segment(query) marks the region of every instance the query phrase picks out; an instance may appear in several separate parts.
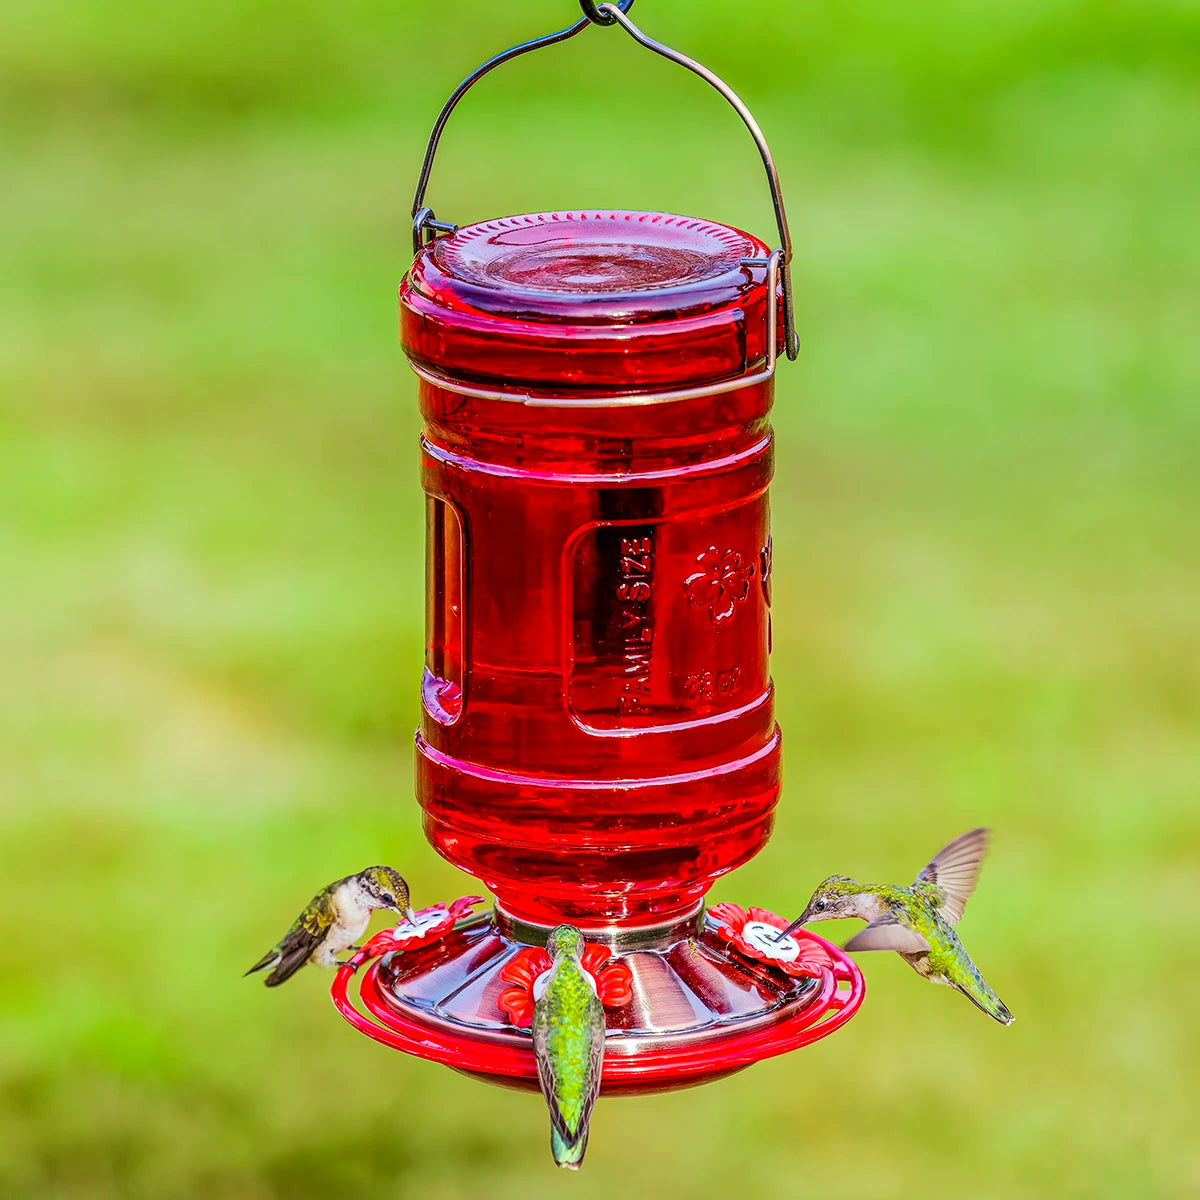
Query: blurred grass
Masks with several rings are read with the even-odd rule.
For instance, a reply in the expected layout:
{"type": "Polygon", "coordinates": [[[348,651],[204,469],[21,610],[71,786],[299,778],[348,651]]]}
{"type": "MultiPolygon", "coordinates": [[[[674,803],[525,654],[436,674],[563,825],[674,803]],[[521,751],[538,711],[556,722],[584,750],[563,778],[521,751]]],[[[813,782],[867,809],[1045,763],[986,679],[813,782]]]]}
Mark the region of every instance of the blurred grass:
{"type": "MultiPolygon", "coordinates": [[[[792,209],[803,358],[779,376],[775,669],[787,749],[785,798],[772,847],[713,893],[791,911],[828,870],[900,879],[952,834],[980,820],[997,826],[996,847],[962,932],[1019,1022],[1005,1032],[887,957],[865,960],[871,991],[860,1017],[840,1036],[698,1092],[602,1104],[579,1195],[806,1192],[883,1198],[947,1189],[976,1197],[1192,1196],[1200,1189],[1200,1158],[1186,1101],[1200,1064],[1197,1021],[1200,818],[1200,14],[1192,1],[790,5],[641,0],[636,15],[650,32],[701,56],[744,92],[774,144],[792,209]]],[[[367,1043],[337,1020],[316,972],[275,995],[237,977],[317,883],[371,860],[397,861],[421,896],[456,895],[464,881],[423,845],[411,793],[410,741],[423,636],[414,390],[394,337],[394,286],[407,264],[406,203],[428,123],[452,82],[490,51],[571,19],[570,3],[402,5],[248,2],[179,6],[14,0],[0,15],[0,863],[15,927],[0,966],[0,1194],[24,1197],[531,1197],[556,1193],[540,1101],[489,1089],[367,1043]]],[[[590,34],[492,77],[451,126],[430,198],[456,221],[556,205],[664,207],[769,230],[769,208],[751,147],[716,97],[611,31],[590,34]]]]}

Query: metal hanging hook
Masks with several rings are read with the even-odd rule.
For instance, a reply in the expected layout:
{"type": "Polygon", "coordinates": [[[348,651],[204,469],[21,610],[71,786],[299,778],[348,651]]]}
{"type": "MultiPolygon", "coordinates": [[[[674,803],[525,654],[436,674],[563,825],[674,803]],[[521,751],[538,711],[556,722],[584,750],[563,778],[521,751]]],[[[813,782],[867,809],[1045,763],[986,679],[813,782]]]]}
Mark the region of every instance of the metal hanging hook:
{"type": "MultiPolygon", "coordinates": [[[[765,137],[751,112],[734,90],[716,74],[692,58],[648,36],[626,16],[635,0],[607,0],[598,4],[593,0],[579,0],[583,16],[571,26],[512,47],[488,59],[461,81],[444,104],[435,121],[425,151],[412,206],[414,255],[437,234],[454,233],[458,226],[436,219],[434,212],[424,201],[438,146],[449,118],[467,91],[494,68],[534,50],[568,40],[592,25],[609,26],[619,24],[639,45],[687,69],[718,91],[737,112],[756,144],[767,175],[780,242],[777,259],[784,311],[785,351],[789,360],[797,357],[799,346],[795,326],[791,279],[792,244],[778,172],[765,137]]],[[[744,265],[758,267],[766,265],[763,259],[747,259],[744,265]]]]}
{"type": "MultiPolygon", "coordinates": [[[[610,26],[616,23],[615,18],[602,11],[607,5],[602,4],[598,6],[591,0],[579,0],[584,15],[591,23],[603,26],[610,26]]],[[[623,13],[627,13],[633,4],[635,0],[619,0],[618,6],[623,13]]]]}

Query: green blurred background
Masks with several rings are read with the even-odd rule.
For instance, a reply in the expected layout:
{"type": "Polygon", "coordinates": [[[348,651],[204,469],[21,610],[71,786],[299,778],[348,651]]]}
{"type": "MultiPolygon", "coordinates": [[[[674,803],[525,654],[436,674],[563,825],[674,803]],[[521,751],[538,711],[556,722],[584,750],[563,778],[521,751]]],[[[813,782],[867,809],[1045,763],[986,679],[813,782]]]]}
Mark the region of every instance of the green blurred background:
{"type": "MultiPolygon", "coordinates": [[[[649,32],[700,56],[742,90],[773,142],[791,209],[802,358],[779,372],[774,667],[786,748],[785,797],[771,847],[712,894],[793,912],[828,870],[902,880],[947,838],[980,821],[996,826],[995,846],[962,934],[1019,1021],[1004,1031],[950,992],[921,984],[894,955],[863,959],[871,991],[854,1024],[823,1043],[695,1092],[601,1103],[584,1173],[554,1173],[540,1098],[496,1091],[369,1043],[338,1019],[315,969],[275,994],[240,976],[320,883],[380,858],[404,867],[420,901],[470,890],[422,841],[410,782],[423,618],[415,388],[395,338],[395,285],[408,264],[407,206],[428,124],[453,82],[491,51],[573,20],[574,0],[400,2],[8,0],[0,16],[0,849],[9,928],[0,962],[0,1193],[7,1197],[265,1198],[685,1195],[1184,1197],[1200,1192],[1200,1146],[1184,1098],[1200,1065],[1200,873],[1200,10],[1192,0],[640,1],[633,14],[649,32]]],[[[771,232],[768,198],[750,140],[716,95],[608,29],[499,72],[467,100],[450,129],[429,196],[454,221],[570,205],[666,208],[771,232]]]]}

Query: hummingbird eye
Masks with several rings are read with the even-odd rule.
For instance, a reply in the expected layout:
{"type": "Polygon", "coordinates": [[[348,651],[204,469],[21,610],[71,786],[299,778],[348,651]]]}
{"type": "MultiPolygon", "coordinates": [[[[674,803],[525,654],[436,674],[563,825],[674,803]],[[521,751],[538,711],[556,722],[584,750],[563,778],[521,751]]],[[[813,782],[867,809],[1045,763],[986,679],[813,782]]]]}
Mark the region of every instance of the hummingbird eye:
{"type": "Polygon", "coordinates": [[[394,897],[391,893],[385,892],[382,897],[384,903],[390,906],[394,906],[396,902],[394,897]]]}
{"type": "Polygon", "coordinates": [[[818,899],[813,907],[818,911],[823,911],[827,905],[825,899],[818,899]]]}

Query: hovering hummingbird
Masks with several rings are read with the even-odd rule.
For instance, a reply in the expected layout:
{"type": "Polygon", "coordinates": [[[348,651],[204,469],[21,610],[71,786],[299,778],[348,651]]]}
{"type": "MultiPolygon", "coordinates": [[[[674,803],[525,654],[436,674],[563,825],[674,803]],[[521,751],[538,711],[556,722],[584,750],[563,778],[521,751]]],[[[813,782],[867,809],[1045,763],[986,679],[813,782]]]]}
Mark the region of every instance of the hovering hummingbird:
{"type": "Polygon", "coordinates": [[[247,975],[271,967],[275,968],[265,980],[266,986],[273,987],[283,983],[308,961],[324,966],[336,965],[338,953],[352,948],[368,927],[372,911],[386,908],[401,914],[411,923],[414,919],[406,882],[393,867],[375,866],[331,883],[313,897],[281,940],[248,971],[247,975]]]}
{"type": "Polygon", "coordinates": [[[990,1016],[1007,1027],[1015,1020],[1012,1014],[986,982],[953,930],[975,887],[986,851],[989,831],[979,827],[952,840],[924,867],[911,886],[866,885],[844,875],[829,876],[815,891],[801,916],[778,936],[783,937],[809,922],[854,916],[870,923],[845,944],[848,951],[895,950],[924,978],[956,988],[990,1016]]]}
{"type": "Polygon", "coordinates": [[[587,1146],[589,1119],[599,1091],[604,1050],[605,1019],[594,981],[581,965],[585,939],[575,927],[562,924],[548,934],[546,948],[552,959],[551,968],[535,981],[532,1033],[540,1086],[551,1114],[551,1149],[556,1164],[576,1171],[582,1162],[587,1146]]]}

